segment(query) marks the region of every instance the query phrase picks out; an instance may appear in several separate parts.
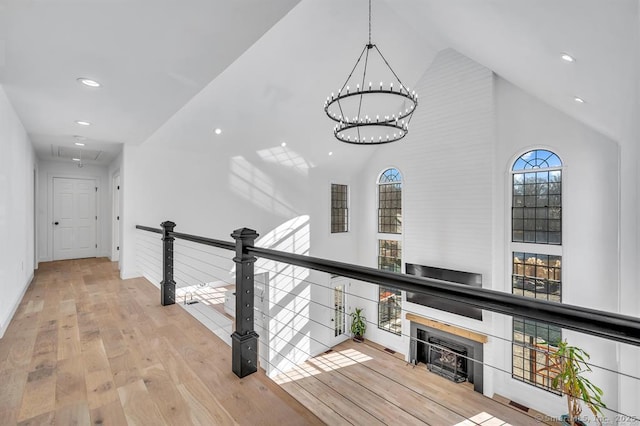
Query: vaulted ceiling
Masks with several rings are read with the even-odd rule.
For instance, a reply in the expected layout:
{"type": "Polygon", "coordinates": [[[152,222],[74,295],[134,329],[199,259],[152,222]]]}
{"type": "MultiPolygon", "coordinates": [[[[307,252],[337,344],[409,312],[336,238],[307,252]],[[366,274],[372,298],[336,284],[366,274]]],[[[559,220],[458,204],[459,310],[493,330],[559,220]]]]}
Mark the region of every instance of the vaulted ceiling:
{"type": "MultiPolygon", "coordinates": [[[[205,141],[220,142],[222,147],[251,142],[258,151],[282,141],[309,140],[308,135],[327,134],[326,141],[297,148],[308,163],[323,163],[329,150],[342,154],[344,158],[365,157],[361,147],[340,147],[331,136],[331,124],[322,114],[322,101],[346,76],[367,39],[367,0],[312,0],[181,0],[77,0],[4,0],[0,2],[0,80],[42,159],[52,158],[61,147],[73,147],[74,135],[86,137],[87,148],[105,152],[97,162],[107,164],[123,144],[139,144],[148,140],[168,144],[179,140],[187,149],[205,141]],[[103,84],[99,89],[88,88],[75,81],[79,77],[93,78],[103,84]],[[218,140],[212,131],[217,126],[224,129],[218,140]],[[79,126],[75,120],[91,121],[92,126],[79,126]],[[260,135],[268,135],[275,140],[261,141],[260,135]]],[[[373,36],[395,69],[410,86],[420,78],[437,51],[450,46],[553,106],[623,144],[637,136],[634,125],[638,99],[639,0],[402,0],[373,0],[373,36]],[[574,64],[560,60],[563,51],[576,57],[574,64]],[[587,102],[575,103],[576,95],[587,102]]]]}

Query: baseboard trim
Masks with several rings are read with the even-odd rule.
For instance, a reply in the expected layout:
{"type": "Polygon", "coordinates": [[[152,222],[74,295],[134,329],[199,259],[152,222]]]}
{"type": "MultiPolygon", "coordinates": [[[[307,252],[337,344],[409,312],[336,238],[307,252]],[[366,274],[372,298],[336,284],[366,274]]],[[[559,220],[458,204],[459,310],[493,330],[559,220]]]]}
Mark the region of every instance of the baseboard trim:
{"type": "Polygon", "coordinates": [[[32,282],[34,278],[34,272],[32,272],[29,278],[24,286],[20,295],[14,305],[9,315],[5,318],[4,318],[0,324],[0,339],[2,339],[8,327],[22,301],[27,290],[32,282]]]}

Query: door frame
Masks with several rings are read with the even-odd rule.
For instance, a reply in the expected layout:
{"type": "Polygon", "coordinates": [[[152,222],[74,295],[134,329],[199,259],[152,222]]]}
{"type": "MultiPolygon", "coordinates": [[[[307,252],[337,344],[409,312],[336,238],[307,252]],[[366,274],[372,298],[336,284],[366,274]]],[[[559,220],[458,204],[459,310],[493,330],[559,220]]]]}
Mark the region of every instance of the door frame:
{"type": "Polygon", "coordinates": [[[65,173],[49,172],[47,176],[47,220],[46,224],[47,234],[47,249],[48,253],[47,258],[51,262],[54,258],[53,224],[54,218],[54,194],[53,183],[55,178],[89,180],[93,180],[99,189],[96,193],[96,214],[98,218],[96,221],[96,257],[100,256],[102,248],[101,233],[102,216],[100,213],[100,208],[101,180],[100,176],[86,174],[88,175],[65,173]]]}
{"type": "Polygon", "coordinates": [[[118,216],[122,216],[122,199],[119,191],[116,187],[116,179],[118,186],[122,186],[120,169],[116,169],[111,176],[111,253],[111,262],[118,262],[118,269],[120,269],[120,252],[123,250],[118,250],[118,246],[122,246],[121,235],[121,219],[120,221],[116,219],[118,216]],[[118,244],[116,244],[116,235],[118,240],[118,244]]]}
{"type": "Polygon", "coordinates": [[[351,281],[349,278],[338,276],[340,277],[330,278],[329,305],[330,307],[334,307],[334,303],[335,287],[341,285],[343,286],[344,303],[344,333],[338,336],[335,336],[336,319],[334,316],[335,312],[335,308],[330,311],[330,321],[329,319],[330,328],[329,343],[331,347],[335,346],[349,339],[348,333],[350,330],[349,310],[350,312],[349,299],[349,290],[351,281]]]}

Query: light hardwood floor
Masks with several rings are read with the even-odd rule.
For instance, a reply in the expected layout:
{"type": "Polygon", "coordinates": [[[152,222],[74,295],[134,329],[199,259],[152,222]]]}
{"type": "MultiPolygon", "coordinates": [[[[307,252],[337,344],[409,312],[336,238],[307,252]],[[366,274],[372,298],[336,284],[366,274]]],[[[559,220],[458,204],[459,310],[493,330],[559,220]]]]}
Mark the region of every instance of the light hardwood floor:
{"type": "Polygon", "coordinates": [[[416,424],[447,425],[537,425],[535,419],[473,391],[469,384],[456,384],[428,372],[423,366],[413,367],[375,344],[358,344],[348,341],[272,381],[261,372],[239,380],[231,371],[230,349],[179,305],[163,307],[159,305],[159,290],[144,279],[120,280],[114,265],[106,259],[79,260],[42,263],[0,344],[0,424],[113,425],[136,424],[147,425],[211,425],[244,424],[250,425],[377,424],[403,425],[416,424]]]}
{"type": "Polygon", "coordinates": [[[120,280],[114,265],[106,259],[84,259],[41,264],[0,344],[0,425],[26,424],[87,425],[161,424],[182,425],[271,424],[280,425],[323,424],[317,417],[260,372],[239,380],[231,371],[230,348],[178,305],[160,307],[158,289],[144,279],[120,280]]]}
{"type": "Polygon", "coordinates": [[[347,340],[326,353],[311,359],[292,370],[275,378],[276,381],[328,424],[397,425],[476,425],[491,426],[512,425],[517,426],[542,425],[535,415],[531,416],[474,391],[470,383],[457,384],[442,377],[429,372],[423,364],[414,367],[397,354],[391,355],[378,345],[371,343],[357,343],[347,340]]]}

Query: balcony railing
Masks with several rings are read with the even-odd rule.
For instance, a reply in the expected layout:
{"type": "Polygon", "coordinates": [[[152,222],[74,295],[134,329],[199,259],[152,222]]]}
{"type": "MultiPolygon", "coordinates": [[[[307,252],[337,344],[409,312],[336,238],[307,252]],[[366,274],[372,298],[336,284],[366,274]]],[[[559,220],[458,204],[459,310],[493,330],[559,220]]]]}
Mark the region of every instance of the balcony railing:
{"type": "MultiPolygon", "coordinates": [[[[383,271],[373,268],[256,246],[257,232],[246,228],[235,230],[231,235],[235,241],[226,241],[175,232],[175,223],[167,221],[158,228],[137,225],[137,229],[162,235],[162,249],[161,254],[162,274],[160,282],[162,306],[176,303],[176,282],[174,278],[175,255],[174,242],[178,240],[235,252],[227,257],[235,263],[235,330],[231,336],[232,352],[232,371],[241,378],[258,370],[259,337],[254,327],[256,284],[255,279],[257,259],[267,260],[287,265],[318,271],[367,283],[464,303],[494,313],[537,321],[627,345],[640,346],[640,319],[620,314],[510,294],[490,289],[462,285],[456,283],[383,271]]],[[[529,359],[531,379],[525,381],[536,382],[538,377],[548,372],[547,376],[555,371],[549,360],[552,350],[548,350],[548,345],[522,344],[523,358],[529,359]],[[536,366],[538,356],[546,361],[536,366]]],[[[293,307],[284,304],[277,307],[291,313],[290,317],[295,318],[300,313],[293,307]]],[[[195,281],[202,281],[193,270],[204,272],[191,265],[190,273],[184,272],[195,281]]],[[[284,337],[272,336],[276,345],[291,345],[284,337]]],[[[306,301],[331,310],[339,305],[329,306],[313,300],[309,295],[306,301]]],[[[270,320],[279,322],[283,328],[290,327],[289,321],[270,316],[270,320]]],[[[431,343],[419,341],[415,336],[406,335],[413,343],[435,346],[431,343]]],[[[468,361],[486,366],[490,364],[468,356],[468,361]]],[[[311,313],[307,315],[306,320],[319,323],[311,313]]],[[[623,374],[630,379],[638,380],[631,374],[623,374]]],[[[327,345],[312,338],[314,344],[327,345]]],[[[367,321],[372,326],[377,326],[376,321],[367,321]]],[[[270,270],[274,273],[283,273],[275,270],[270,270]]],[[[295,364],[296,360],[292,359],[290,364],[295,364]]],[[[197,258],[198,262],[207,262],[197,258]]],[[[260,314],[269,315],[266,311],[260,314]]]]}

